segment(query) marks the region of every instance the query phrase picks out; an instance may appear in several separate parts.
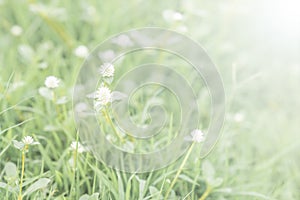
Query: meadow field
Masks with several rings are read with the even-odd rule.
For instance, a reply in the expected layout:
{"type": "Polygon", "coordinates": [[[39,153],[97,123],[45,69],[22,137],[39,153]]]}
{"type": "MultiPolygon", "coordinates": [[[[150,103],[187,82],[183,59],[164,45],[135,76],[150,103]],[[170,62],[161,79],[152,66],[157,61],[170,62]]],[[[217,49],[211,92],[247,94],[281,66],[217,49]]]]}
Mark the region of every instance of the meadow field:
{"type": "MultiPolygon", "coordinates": [[[[199,200],[300,200],[300,194],[300,36],[300,3],[295,0],[257,0],[231,1],[177,0],[172,1],[112,0],[61,1],[55,0],[0,0],[0,199],[12,199],[128,200],[174,199],[199,200]],[[148,50],[125,55],[112,65],[102,64],[98,75],[86,69],[95,57],[105,60],[115,56],[116,51],[97,52],[103,42],[115,35],[122,35],[112,42],[121,47],[133,47],[133,42],[122,32],[156,26],[160,30],[170,30],[191,39],[199,44],[218,70],[225,93],[224,103],[225,108],[224,119],[218,140],[207,156],[200,156],[211,121],[212,105],[211,92],[199,75],[179,57],[171,57],[168,52],[148,50]],[[181,155],[168,164],[166,156],[156,157],[155,164],[166,161],[166,165],[143,164],[117,161],[117,154],[108,151],[102,152],[107,143],[117,146],[119,151],[146,155],[172,145],[179,133],[178,128],[183,122],[187,123],[186,130],[195,130],[190,137],[191,146],[186,146],[185,151],[176,146],[166,155],[171,161],[175,154],[181,155]],[[80,75],[85,74],[81,81],[100,80],[95,86],[96,93],[84,96],[86,102],[91,102],[94,98],[97,125],[105,141],[93,131],[95,127],[88,123],[79,128],[75,118],[87,108],[87,104],[80,102],[82,91],[86,94],[92,92],[78,89],[80,75]],[[196,95],[195,104],[199,111],[187,117],[186,106],[193,104],[176,74],[183,75],[196,95]],[[152,131],[163,133],[139,140],[128,133],[147,128],[153,122],[159,123],[165,119],[164,128],[152,127],[152,131]],[[115,105],[111,97],[121,101],[131,95],[127,115],[119,119],[108,105],[115,105]],[[123,84],[126,75],[141,82],[153,75],[158,80],[166,80],[175,90],[169,90],[158,84],[149,85],[133,84],[130,80],[123,84]],[[134,66],[155,62],[157,66],[136,75],[131,71],[134,66]],[[114,92],[126,87],[132,87],[134,92],[126,94],[114,92]],[[163,71],[159,74],[151,74],[154,69],[174,70],[174,74],[163,71]],[[165,118],[155,109],[156,105],[164,107],[165,118]],[[131,171],[127,169],[138,166],[145,168],[131,171]],[[127,128],[119,128],[117,122],[127,128]],[[178,97],[184,97],[181,103],[178,97]],[[132,129],[132,124],[139,125],[132,129]]],[[[183,49],[187,53],[193,54],[194,49],[183,49]]],[[[165,42],[170,41],[167,34],[165,42]]],[[[159,39],[159,34],[152,37],[159,39]]]]}

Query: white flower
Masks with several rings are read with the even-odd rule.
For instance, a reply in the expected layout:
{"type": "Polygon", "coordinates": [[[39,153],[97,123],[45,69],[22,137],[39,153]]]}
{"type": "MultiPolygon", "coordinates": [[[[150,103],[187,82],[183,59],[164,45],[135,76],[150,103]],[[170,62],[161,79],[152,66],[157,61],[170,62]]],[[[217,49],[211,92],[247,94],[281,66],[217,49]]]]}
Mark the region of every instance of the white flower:
{"type": "Polygon", "coordinates": [[[193,143],[194,142],[200,143],[204,141],[205,139],[204,134],[201,130],[197,129],[193,130],[191,133],[193,143]]]}
{"type": "Polygon", "coordinates": [[[81,45],[77,47],[74,51],[74,53],[77,57],[84,58],[88,57],[89,53],[89,51],[87,47],[83,45],[81,45]]]}
{"type": "Polygon", "coordinates": [[[23,32],[23,30],[20,26],[16,25],[12,26],[10,30],[12,35],[16,36],[20,36],[23,32]]]}
{"type": "Polygon", "coordinates": [[[173,20],[176,21],[182,21],[183,19],[183,15],[181,13],[177,12],[175,12],[172,17],[173,17],[173,20]]]}
{"type": "Polygon", "coordinates": [[[110,89],[107,87],[102,85],[102,86],[99,87],[95,94],[96,101],[95,106],[101,106],[105,105],[110,102],[111,102],[112,97],[110,89]]]}
{"type": "Polygon", "coordinates": [[[243,113],[239,112],[240,113],[236,113],[234,116],[234,120],[239,123],[240,122],[244,121],[245,116],[244,115],[243,113]]]}
{"type": "Polygon", "coordinates": [[[114,76],[114,72],[115,70],[113,64],[109,63],[104,63],[104,64],[100,66],[100,74],[104,77],[110,77],[114,76]]]}
{"type": "Polygon", "coordinates": [[[25,136],[22,141],[25,145],[30,145],[34,143],[34,141],[32,137],[30,136],[25,136]]]}
{"type": "Polygon", "coordinates": [[[28,150],[28,146],[33,145],[39,144],[39,142],[34,142],[34,139],[30,136],[25,136],[22,140],[22,141],[13,140],[14,147],[22,151],[25,150],[27,151],[28,150]]]}
{"type": "Polygon", "coordinates": [[[70,146],[71,150],[76,151],[76,148],[78,153],[82,153],[86,151],[86,149],[82,146],[80,142],[77,143],[76,141],[73,141],[70,146]]]}
{"type": "Polygon", "coordinates": [[[57,77],[53,76],[48,76],[45,81],[44,83],[47,88],[53,89],[58,87],[60,82],[60,81],[57,77]]]}
{"type": "Polygon", "coordinates": [[[166,21],[171,22],[182,21],[184,17],[183,16],[181,13],[171,10],[164,10],[162,16],[163,14],[163,17],[166,21]]]}

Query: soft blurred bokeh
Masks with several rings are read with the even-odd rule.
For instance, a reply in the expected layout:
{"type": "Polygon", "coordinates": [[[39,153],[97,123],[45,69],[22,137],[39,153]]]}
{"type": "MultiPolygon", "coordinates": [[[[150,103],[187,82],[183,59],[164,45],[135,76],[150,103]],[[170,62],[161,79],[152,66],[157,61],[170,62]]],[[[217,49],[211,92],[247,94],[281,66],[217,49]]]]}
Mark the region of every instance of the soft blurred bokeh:
{"type": "MultiPolygon", "coordinates": [[[[57,92],[68,96],[69,102],[65,107],[71,112],[71,104],[72,86],[87,51],[91,52],[97,45],[110,36],[133,28],[150,27],[162,27],[178,31],[190,37],[202,45],[219,70],[224,82],[227,110],[222,136],[215,148],[208,158],[214,164],[217,174],[224,179],[222,187],[214,193],[211,199],[300,199],[300,176],[299,172],[300,160],[300,138],[299,134],[300,114],[300,2],[296,0],[255,0],[205,1],[201,0],[151,1],[134,0],[120,1],[115,0],[107,1],[88,0],[84,1],[58,0],[39,1],[29,0],[0,0],[0,111],[19,103],[18,107],[0,115],[0,131],[33,117],[42,118],[25,126],[27,132],[32,132],[44,138],[45,151],[50,151],[52,155],[45,160],[46,169],[55,169],[48,163],[52,160],[54,166],[61,165],[61,161],[56,162],[62,153],[50,150],[67,148],[66,144],[74,138],[75,128],[71,118],[60,124],[63,134],[50,137],[58,143],[56,148],[47,142],[50,133],[44,127],[48,124],[56,124],[50,105],[44,105],[43,99],[38,92],[38,88],[43,85],[46,77],[53,74],[62,79],[64,85],[57,92]],[[86,47],[78,50],[80,44],[86,47]]],[[[14,150],[5,149],[12,139],[25,132],[22,126],[0,135],[0,175],[6,161],[13,161],[17,163],[18,155],[14,150]]],[[[181,192],[187,192],[191,187],[182,185],[181,192]]],[[[57,188],[66,188],[66,185],[58,183],[57,188]]],[[[39,158],[37,151],[31,159],[39,158]]],[[[38,172],[37,167],[31,173],[38,172]]],[[[41,165],[40,161],[35,162],[41,165]]]]}

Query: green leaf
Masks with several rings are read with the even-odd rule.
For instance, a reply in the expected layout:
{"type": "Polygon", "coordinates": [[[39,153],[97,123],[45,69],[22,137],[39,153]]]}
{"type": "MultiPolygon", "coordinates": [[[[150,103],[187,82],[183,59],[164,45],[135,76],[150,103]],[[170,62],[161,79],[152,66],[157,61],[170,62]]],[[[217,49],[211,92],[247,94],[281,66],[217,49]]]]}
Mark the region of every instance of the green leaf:
{"type": "Polygon", "coordinates": [[[8,178],[12,178],[17,177],[18,173],[17,175],[17,168],[15,164],[11,162],[7,162],[5,165],[5,168],[4,168],[6,175],[8,178]]]}
{"type": "Polygon", "coordinates": [[[51,90],[45,87],[40,87],[38,91],[40,95],[49,100],[53,100],[53,94],[51,90]]]}
{"type": "Polygon", "coordinates": [[[111,95],[112,95],[112,102],[117,101],[123,100],[123,99],[127,98],[127,95],[118,91],[113,91],[111,95]]]}
{"type": "Polygon", "coordinates": [[[152,198],[154,197],[156,199],[162,199],[163,197],[161,193],[160,195],[160,192],[156,187],[152,186],[149,187],[150,194],[152,198]]]}
{"type": "Polygon", "coordinates": [[[185,181],[186,182],[188,182],[192,184],[199,185],[197,182],[198,181],[195,181],[189,177],[183,174],[182,174],[178,176],[180,177],[179,178],[185,181]]]}
{"type": "Polygon", "coordinates": [[[139,183],[139,199],[143,199],[143,195],[146,183],[146,181],[142,179],[140,179],[137,175],[136,178],[139,183]]]}
{"type": "Polygon", "coordinates": [[[223,179],[221,178],[216,178],[214,179],[208,180],[209,185],[210,185],[215,188],[221,186],[223,182],[223,179]]]}
{"type": "Polygon", "coordinates": [[[14,147],[20,150],[22,150],[24,147],[25,146],[23,142],[20,142],[16,140],[11,141],[13,142],[14,147]]]}
{"type": "Polygon", "coordinates": [[[213,180],[215,176],[215,169],[213,165],[207,160],[205,160],[202,165],[202,173],[205,179],[209,180],[213,180]]]}
{"type": "MultiPolygon", "coordinates": [[[[2,182],[0,182],[0,189],[3,188],[1,189],[8,190],[9,192],[13,192],[13,188],[7,184],[2,182]]],[[[0,192],[1,194],[1,190],[0,192]]]]}
{"type": "Polygon", "coordinates": [[[25,191],[24,196],[27,195],[29,195],[38,190],[44,188],[48,185],[51,180],[47,178],[42,178],[40,179],[35,182],[25,191]]]}
{"type": "Polygon", "coordinates": [[[91,195],[85,194],[80,197],[79,200],[98,200],[99,196],[99,193],[95,193],[91,195]]]}
{"type": "Polygon", "coordinates": [[[119,199],[125,199],[125,195],[124,190],[123,181],[121,177],[119,172],[117,172],[118,182],[118,187],[119,199]]]}
{"type": "Polygon", "coordinates": [[[68,98],[65,96],[61,97],[60,98],[56,100],[56,104],[58,105],[65,104],[68,102],[68,98]]]}
{"type": "Polygon", "coordinates": [[[79,199],[80,200],[89,200],[90,196],[87,194],[82,195],[79,199]]]}

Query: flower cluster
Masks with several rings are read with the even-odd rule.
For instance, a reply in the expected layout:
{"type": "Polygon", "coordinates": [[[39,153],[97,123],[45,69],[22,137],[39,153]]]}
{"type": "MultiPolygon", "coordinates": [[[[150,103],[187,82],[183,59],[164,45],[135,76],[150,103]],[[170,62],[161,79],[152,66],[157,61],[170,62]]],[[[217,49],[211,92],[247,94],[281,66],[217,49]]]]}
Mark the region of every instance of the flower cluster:
{"type": "Polygon", "coordinates": [[[115,70],[114,65],[110,63],[105,63],[101,65],[99,71],[104,81],[105,82],[102,82],[100,86],[96,91],[93,96],[93,97],[95,100],[94,104],[94,108],[98,111],[100,110],[108,104],[112,102],[112,93],[108,85],[112,82],[115,70]]]}

